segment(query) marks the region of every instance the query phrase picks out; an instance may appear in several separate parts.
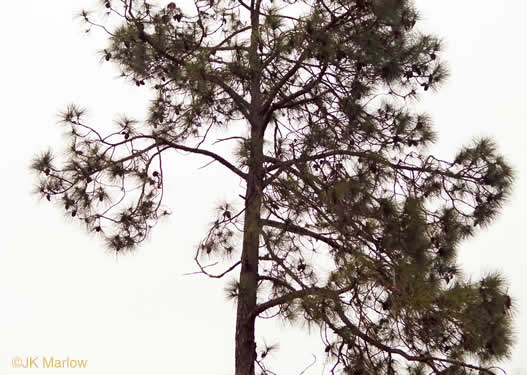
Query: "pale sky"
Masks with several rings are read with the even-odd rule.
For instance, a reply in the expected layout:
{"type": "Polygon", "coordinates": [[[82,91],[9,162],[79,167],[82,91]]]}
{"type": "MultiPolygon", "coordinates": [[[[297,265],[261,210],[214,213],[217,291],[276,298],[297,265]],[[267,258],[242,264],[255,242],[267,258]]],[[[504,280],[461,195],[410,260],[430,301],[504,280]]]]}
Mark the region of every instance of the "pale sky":
{"type": "MultiPolygon", "coordinates": [[[[80,23],[73,19],[74,13],[95,0],[5,1],[0,29],[2,44],[1,68],[3,137],[0,167],[2,182],[0,189],[3,217],[0,228],[3,239],[0,251],[0,374],[78,374],[95,375],[118,374],[232,374],[235,307],[224,296],[224,281],[183,275],[196,270],[193,261],[195,249],[212,217],[213,209],[240,188],[239,181],[216,166],[200,169],[208,160],[180,155],[164,163],[168,173],[166,202],[175,213],[155,229],[149,241],[133,254],[117,257],[105,250],[101,241],[85,232],[78,222],[63,218],[62,211],[31,194],[35,180],[28,167],[33,156],[49,147],[59,150],[64,145],[63,130],[57,124],[57,113],[73,101],[89,110],[89,122],[97,127],[108,129],[119,114],[142,115],[149,96],[147,88],[139,89],[116,78],[116,71],[106,64],[102,65],[94,52],[105,47],[104,34],[94,32],[86,36],[80,23]],[[18,369],[12,367],[12,358],[36,357],[87,360],[86,369],[18,369]]],[[[527,150],[525,90],[527,82],[524,65],[527,60],[525,22],[527,2],[516,0],[502,2],[486,0],[417,0],[416,4],[424,19],[417,27],[442,36],[446,46],[443,57],[450,67],[451,77],[438,93],[428,93],[417,106],[431,114],[440,137],[433,153],[450,159],[459,147],[475,136],[492,136],[517,172],[517,181],[511,198],[496,221],[460,247],[459,256],[466,274],[476,278],[487,271],[499,270],[506,276],[515,302],[517,342],[512,359],[501,366],[513,375],[527,374],[527,247],[523,238],[527,217],[527,150]]],[[[310,340],[304,330],[279,323],[258,324],[257,337],[271,344],[278,341],[281,349],[272,356],[273,369],[280,374],[299,374],[317,355],[317,365],[306,371],[306,375],[321,374],[325,359],[318,350],[318,331],[313,329],[310,340]]]]}

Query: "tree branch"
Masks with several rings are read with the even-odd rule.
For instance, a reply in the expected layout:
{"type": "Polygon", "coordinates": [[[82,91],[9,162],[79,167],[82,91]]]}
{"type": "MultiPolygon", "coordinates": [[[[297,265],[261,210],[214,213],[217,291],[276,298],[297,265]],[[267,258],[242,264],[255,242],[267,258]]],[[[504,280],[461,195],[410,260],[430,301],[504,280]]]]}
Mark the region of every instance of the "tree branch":
{"type": "Polygon", "coordinates": [[[256,317],[263,312],[273,307],[289,302],[293,301],[295,299],[302,298],[307,296],[316,295],[325,296],[330,295],[332,296],[336,294],[337,295],[347,292],[353,289],[355,285],[351,285],[344,288],[338,290],[334,290],[329,288],[314,287],[301,290],[295,290],[295,291],[257,305],[251,314],[251,317],[256,317]]]}
{"type": "Polygon", "coordinates": [[[172,148],[192,153],[204,155],[208,156],[214,159],[223,165],[242,178],[242,179],[247,180],[247,174],[243,172],[236,167],[225,159],[217,154],[210,151],[190,147],[174,143],[168,140],[164,139],[160,139],[160,142],[170,146],[172,148]]]}
{"type": "MultiPolygon", "coordinates": [[[[360,337],[364,341],[386,352],[399,355],[409,361],[420,362],[424,363],[431,367],[434,371],[438,371],[433,362],[441,362],[451,364],[485,372],[491,375],[495,374],[487,369],[481,367],[468,364],[467,363],[448,359],[431,356],[414,356],[400,349],[391,347],[384,344],[362,332],[356,325],[351,322],[345,314],[338,300],[338,295],[334,294],[332,298],[336,301],[335,311],[347,328],[351,329],[353,335],[360,337]]],[[[336,327],[327,317],[323,320],[337,333],[343,329],[336,327]]]]}
{"type": "Polygon", "coordinates": [[[297,234],[302,235],[308,236],[321,241],[327,244],[336,249],[342,249],[342,246],[333,240],[322,235],[291,223],[283,223],[272,220],[266,219],[261,219],[262,226],[267,226],[279,229],[297,234]]]}

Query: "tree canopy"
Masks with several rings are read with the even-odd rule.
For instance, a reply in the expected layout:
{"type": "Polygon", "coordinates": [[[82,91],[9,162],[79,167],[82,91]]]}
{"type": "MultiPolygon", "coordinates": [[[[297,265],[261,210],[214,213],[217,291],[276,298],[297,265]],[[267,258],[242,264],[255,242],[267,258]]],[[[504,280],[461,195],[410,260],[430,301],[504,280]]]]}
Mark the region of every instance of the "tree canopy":
{"type": "Polygon", "coordinates": [[[160,217],[171,213],[163,204],[164,188],[164,154],[176,150],[205,157],[238,176],[246,191],[220,207],[194,258],[202,273],[216,279],[235,272],[240,276],[227,286],[228,295],[237,301],[235,369],[237,375],[274,374],[264,363],[268,348],[255,344],[255,320],[276,316],[321,326],[326,354],[333,364],[330,373],[361,374],[447,374],[496,373],[495,362],[508,357],[512,343],[512,303],[501,274],[491,273],[476,282],[463,276],[455,260],[459,244],[493,219],[512,188],[513,172],[490,139],[480,139],[462,147],[452,162],[426,153],[436,137],[428,114],[414,112],[411,105],[426,91],[437,89],[447,75],[441,60],[441,40],[418,31],[419,14],[410,0],[195,0],[184,4],[137,0],[103,0],[96,11],[79,13],[89,30],[98,29],[108,34],[108,44],[101,51],[102,60],[116,64],[125,80],[152,88],[153,97],[146,119],[120,118],[115,130],[99,129],[87,123],[82,108],[72,104],[61,114],[70,139],[67,156],[58,162],[51,150],[36,157],[32,166],[40,175],[38,192],[47,200],[62,203],[64,210],[106,241],[107,246],[117,252],[129,251],[145,240],[160,217]]]}

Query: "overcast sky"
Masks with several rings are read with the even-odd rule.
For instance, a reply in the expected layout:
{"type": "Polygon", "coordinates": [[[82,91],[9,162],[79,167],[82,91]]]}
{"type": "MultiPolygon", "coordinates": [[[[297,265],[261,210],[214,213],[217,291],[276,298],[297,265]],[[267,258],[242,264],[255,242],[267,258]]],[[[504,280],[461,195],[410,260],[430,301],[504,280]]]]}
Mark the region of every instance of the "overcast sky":
{"type": "MultiPolygon", "coordinates": [[[[232,374],[235,307],[223,295],[224,282],[183,275],[196,270],[191,259],[216,205],[240,188],[238,179],[229,177],[215,166],[199,169],[207,160],[180,155],[167,170],[167,203],[175,213],[156,228],[150,240],[132,255],[116,257],[104,249],[101,241],[85,232],[76,221],[64,219],[60,210],[30,194],[36,179],[27,171],[32,157],[50,146],[58,150],[64,144],[63,131],[57,124],[57,113],[72,101],[88,108],[90,124],[108,129],[117,115],[125,113],[141,117],[150,95],[146,88],[138,89],[116,78],[116,71],[107,65],[101,65],[95,52],[104,47],[104,35],[97,33],[86,36],[73,16],[81,7],[93,5],[93,0],[4,1],[1,24],[2,142],[0,165],[2,210],[0,264],[0,374],[45,373],[104,375],[109,374],[176,374],[195,373],[232,374]],[[14,356],[88,360],[86,370],[28,370],[12,368],[11,361],[14,356]]],[[[460,256],[465,272],[475,278],[488,271],[499,270],[507,276],[516,308],[516,329],[518,341],[512,360],[502,364],[511,375],[527,374],[527,272],[527,248],[523,237],[527,220],[526,206],[527,144],[525,90],[527,86],[525,40],[525,20],[527,5],[526,1],[448,0],[438,1],[420,0],[415,3],[424,16],[418,27],[441,36],[445,42],[444,58],[450,67],[451,78],[438,93],[428,93],[418,105],[431,113],[440,137],[433,152],[450,159],[457,149],[475,136],[492,136],[515,169],[518,176],[513,195],[494,224],[460,246],[460,256]]],[[[312,331],[313,342],[304,338],[303,330],[278,323],[266,338],[268,344],[280,341],[280,349],[272,359],[279,374],[299,374],[317,356],[319,366],[308,371],[305,375],[319,374],[323,359],[317,348],[318,331],[312,331]]],[[[263,337],[261,328],[256,337],[263,337]]]]}

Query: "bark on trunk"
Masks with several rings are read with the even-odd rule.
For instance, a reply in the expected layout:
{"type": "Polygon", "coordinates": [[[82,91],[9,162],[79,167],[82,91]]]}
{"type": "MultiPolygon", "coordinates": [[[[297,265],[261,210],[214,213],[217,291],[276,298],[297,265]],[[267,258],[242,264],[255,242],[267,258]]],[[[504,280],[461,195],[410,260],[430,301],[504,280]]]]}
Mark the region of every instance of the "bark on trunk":
{"type": "Polygon", "coordinates": [[[261,232],[260,215],[262,196],[263,166],[263,135],[260,127],[252,125],[249,167],[249,173],[246,192],[246,204],[243,245],[241,257],[240,286],[238,299],[235,344],[235,375],[254,375],[255,371],[256,350],[255,335],[255,318],[248,318],[256,306],[257,296],[258,257],[260,230],[261,232]]]}
{"type": "Polygon", "coordinates": [[[262,96],[260,90],[261,67],[258,53],[259,37],[259,27],[260,9],[262,0],[251,1],[251,44],[249,50],[249,63],[253,76],[251,80],[251,102],[249,110],[250,114],[248,119],[251,126],[250,150],[248,164],[249,168],[246,191],[244,233],[243,245],[241,257],[240,288],[238,297],[235,342],[235,375],[255,375],[256,352],[255,333],[255,318],[249,318],[256,306],[257,298],[258,266],[259,239],[261,230],[260,217],[262,198],[262,184],[264,176],[263,161],[263,142],[266,125],[266,120],[259,117],[261,113],[262,96]]]}

